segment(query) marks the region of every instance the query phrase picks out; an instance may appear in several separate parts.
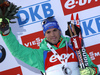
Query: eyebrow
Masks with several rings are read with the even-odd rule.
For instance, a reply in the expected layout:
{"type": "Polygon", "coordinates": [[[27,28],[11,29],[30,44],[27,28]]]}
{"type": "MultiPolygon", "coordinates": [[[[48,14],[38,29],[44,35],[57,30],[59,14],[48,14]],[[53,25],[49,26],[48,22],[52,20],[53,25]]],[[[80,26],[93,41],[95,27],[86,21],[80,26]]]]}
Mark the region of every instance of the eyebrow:
{"type": "MultiPolygon", "coordinates": [[[[47,30],[49,31],[46,31],[46,33],[50,33],[52,31],[47,30]]],[[[56,27],[54,30],[53,28],[53,31],[57,31],[56,27]]]]}

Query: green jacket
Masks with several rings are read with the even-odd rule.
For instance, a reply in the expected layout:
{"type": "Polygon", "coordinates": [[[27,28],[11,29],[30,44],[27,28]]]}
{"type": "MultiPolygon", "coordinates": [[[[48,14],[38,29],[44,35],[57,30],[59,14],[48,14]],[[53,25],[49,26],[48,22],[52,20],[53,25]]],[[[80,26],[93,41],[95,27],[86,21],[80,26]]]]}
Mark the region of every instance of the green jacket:
{"type": "MultiPolygon", "coordinates": [[[[47,46],[47,42],[45,41],[45,37],[44,39],[40,44],[40,49],[34,49],[26,47],[20,44],[19,43],[16,39],[16,37],[12,34],[14,33],[10,32],[9,35],[5,36],[2,36],[3,39],[9,49],[12,54],[12,55],[21,60],[27,64],[31,66],[39,69],[40,71],[45,72],[44,67],[43,58],[43,54],[44,50],[50,51],[48,47],[47,46]]],[[[63,39],[61,43],[60,44],[59,48],[65,47],[66,43],[65,42],[65,38],[67,41],[68,42],[69,42],[69,38],[65,37],[67,38],[64,37],[62,36],[63,39]]],[[[93,63],[87,54],[88,62],[90,67],[96,67],[99,68],[94,64],[93,63]]],[[[55,50],[58,49],[58,48],[52,45],[52,46],[55,50]]]]}

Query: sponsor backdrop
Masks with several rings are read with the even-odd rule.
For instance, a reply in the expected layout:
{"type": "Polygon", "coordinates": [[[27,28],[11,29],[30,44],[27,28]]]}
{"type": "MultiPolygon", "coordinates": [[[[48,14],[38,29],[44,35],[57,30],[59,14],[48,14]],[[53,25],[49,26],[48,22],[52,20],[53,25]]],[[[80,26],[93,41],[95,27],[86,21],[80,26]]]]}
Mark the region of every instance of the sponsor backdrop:
{"type": "MultiPolygon", "coordinates": [[[[62,34],[67,37],[65,34],[65,32],[67,29],[67,22],[71,20],[71,15],[73,14],[75,22],[76,20],[76,15],[77,13],[79,17],[79,21],[82,31],[82,33],[86,49],[87,49],[87,53],[88,53],[92,61],[100,68],[100,59],[99,61],[100,55],[100,18],[100,0],[25,0],[8,0],[14,3],[19,6],[23,6],[22,7],[16,15],[19,16],[19,19],[15,19],[16,21],[16,23],[14,24],[10,24],[12,31],[16,37],[20,44],[22,44],[27,47],[36,48],[38,49],[39,47],[40,42],[42,41],[44,37],[41,24],[41,21],[46,18],[50,16],[55,16],[62,30],[62,34]]],[[[0,34],[0,75],[41,75],[41,73],[38,69],[31,67],[28,65],[24,63],[16,58],[12,56],[9,50],[5,44],[0,34]]]]}

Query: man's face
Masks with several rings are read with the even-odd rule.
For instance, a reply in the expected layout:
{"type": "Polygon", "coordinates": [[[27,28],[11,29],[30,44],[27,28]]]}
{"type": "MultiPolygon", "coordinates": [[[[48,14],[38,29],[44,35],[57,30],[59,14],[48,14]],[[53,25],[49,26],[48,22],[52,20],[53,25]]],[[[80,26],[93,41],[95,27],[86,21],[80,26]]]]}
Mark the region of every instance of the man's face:
{"type": "Polygon", "coordinates": [[[61,31],[56,28],[52,28],[52,29],[47,30],[45,34],[45,39],[46,37],[48,41],[53,44],[57,44],[58,40],[59,42],[61,31]]]}

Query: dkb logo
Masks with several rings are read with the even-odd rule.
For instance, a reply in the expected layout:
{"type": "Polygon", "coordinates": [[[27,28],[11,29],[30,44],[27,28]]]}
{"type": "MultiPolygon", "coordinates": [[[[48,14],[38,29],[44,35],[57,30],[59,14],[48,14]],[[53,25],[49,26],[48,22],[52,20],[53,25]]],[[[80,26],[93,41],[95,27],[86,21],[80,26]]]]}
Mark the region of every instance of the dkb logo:
{"type": "MultiPolygon", "coordinates": [[[[19,10],[20,11],[16,14],[19,18],[18,17],[18,22],[20,26],[24,26],[36,23],[41,21],[42,20],[44,19],[42,18],[46,18],[52,16],[54,12],[50,3],[42,3],[44,2],[36,4],[29,6],[25,7],[19,10]]],[[[47,0],[49,1],[51,0],[47,0]]]]}

